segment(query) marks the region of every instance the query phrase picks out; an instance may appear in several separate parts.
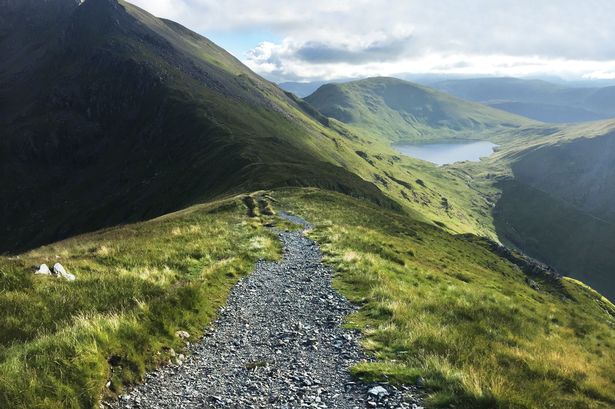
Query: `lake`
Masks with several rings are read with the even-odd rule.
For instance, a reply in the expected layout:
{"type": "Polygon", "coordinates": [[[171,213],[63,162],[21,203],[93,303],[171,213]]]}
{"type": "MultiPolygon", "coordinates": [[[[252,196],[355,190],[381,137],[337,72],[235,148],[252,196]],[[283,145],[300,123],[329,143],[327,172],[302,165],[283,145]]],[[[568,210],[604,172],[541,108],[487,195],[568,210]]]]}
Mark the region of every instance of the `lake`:
{"type": "Polygon", "coordinates": [[[439,165],[451,164],[456,162],[467,161],[478,161],[481,157],[485,157],[491,155],[496,145],[488,141],[457,141],[453,142],[446,142],[419,144],[402,143],[393,145],[394,149],[407,156],[424,160],[439,165]]]}

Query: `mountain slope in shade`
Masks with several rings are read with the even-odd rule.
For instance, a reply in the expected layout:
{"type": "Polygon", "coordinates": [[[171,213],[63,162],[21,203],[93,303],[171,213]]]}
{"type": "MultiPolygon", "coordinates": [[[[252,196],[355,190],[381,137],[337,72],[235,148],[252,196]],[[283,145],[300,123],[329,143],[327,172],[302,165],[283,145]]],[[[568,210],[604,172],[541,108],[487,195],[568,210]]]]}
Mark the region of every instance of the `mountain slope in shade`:
{"type": "Polygon", "coordinates": [[[334,130],[327,129],[304,113],[298,103],[277,87],[258,76],[217,45],[175,23],[155,17],[130,4],[113,0],[88,0],[82,3],[72,0],[3,0],[0,4],[3,22],[0,34],[0,170],[3,176],[3,188],[0,193],[0,251],[14,250],[102,227],[156,216],[206,198],[246,189],[290,185],[315,185],[364,196],[383,203],[387,201],[376,187],[343,168],[359,168],[367,166],[334,130]]]}
{"type": "Polygon", "coordinates": [[[615,262],[612,251],[615,244],[615,188],[612,182],[615,178],[615,121],[603,121],[594,123],[564,127],[542,137],[530,136],[521,136],[513,143],[501,146],[498,152],[482,163],[464,165],[470,174],[487,177],[485,185],[497,189],[499,198],[493,212],[495,226],[500,239],[555,267],[562,273],[583,281],[612,300],[615,299],[615,262]]]}
{"type": "Polygon", "coordinates": [[[532,122],[524,118],[475,103],[464,101],[435,90],[399,79],[379,77],[339,84],[326,84],[305,99],[325,115],[336,119],[375,137],[382,137],[390,141],[414,141],[444,139],[482,139],[488,133],[491,138],[495,133],[530,125],[532,122]]]}

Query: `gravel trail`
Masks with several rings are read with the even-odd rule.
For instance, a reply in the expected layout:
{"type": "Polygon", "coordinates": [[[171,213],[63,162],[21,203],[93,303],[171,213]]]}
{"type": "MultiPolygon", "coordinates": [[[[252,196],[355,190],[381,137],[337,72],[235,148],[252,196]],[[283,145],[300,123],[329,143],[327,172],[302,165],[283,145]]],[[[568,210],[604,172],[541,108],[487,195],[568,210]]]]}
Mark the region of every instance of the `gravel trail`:
{"type": "MultiPolygon", "coordinates": [[[[119,399],[114,408],[336,408],[345,409],[373,407],[390,408],[420,408],[418,400],[413,400],[412,396],[416,391],[412,388],[397,389],[388,385],[369,385],[353,381],[347,369],[365,358],[359,346],[359,333],[340,327],[345,317],[355,308],[332,287],[330,269],[322,263],[322,255],[317,245],[300,232],[277,232],[284,247],[283,260],[277,263],[259,262],[254,272],[239,282],[234,288],[218,319],[204,338],[190,348],[187,358],[179,365],[168,366],[148,374],[144,383],[119,399]]],[[[297,217],[281,213],[282,217],[308,228],[309,224],[297,217]]]]}

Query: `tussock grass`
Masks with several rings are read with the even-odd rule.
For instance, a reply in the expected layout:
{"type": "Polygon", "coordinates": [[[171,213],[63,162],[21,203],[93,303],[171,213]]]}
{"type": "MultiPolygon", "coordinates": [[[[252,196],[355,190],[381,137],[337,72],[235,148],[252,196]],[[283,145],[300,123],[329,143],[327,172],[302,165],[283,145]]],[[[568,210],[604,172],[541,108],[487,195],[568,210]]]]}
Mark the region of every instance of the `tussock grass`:
{"type": "Polygon", "coordinates": [[[218,307],[223,304],[232,285],[243,275],[249,272],[258,259],[276,259],[281,249],[274,235],[263,228],[260,219],[248,219],[241,198],[196,207],[151,221],[90,234],[47,246],[13,258],[0,257],[0,404],[1,408],[95,408],[102,396],[120,393],[126,384],[139,381],[147,368],[170,361],[170,351],[185,346],[174,334],[179,330],[187,330],[194,340],[215,316],[218,307]],[[78,278],[72,283],[48,277],[34,276],[33,266],[44,262],[50,264],[58,260],[78,278]]]}
{"type": "Polygon", "coordinates": [[[615,306],[589,288],[571,279],[563,279],[563,289],[539,280],[540,291],[533,290],[526,282],[526,276],[514,265],[492,253],[480,240],[454,236],[436,228],[340,195],[311,190],[296,190],[277,195],[281,202],[316,225],[311,234],[323,248],[327,262],[337,270],[336,286],[351,300],[364,307],[347,322],[365,333],[364,347],[374,353],[379,361],[357,365],[353,372],[362,378],[412,384],[421,376],[429,393],[430,407],[488,408],[615,408],[615,306]]]}

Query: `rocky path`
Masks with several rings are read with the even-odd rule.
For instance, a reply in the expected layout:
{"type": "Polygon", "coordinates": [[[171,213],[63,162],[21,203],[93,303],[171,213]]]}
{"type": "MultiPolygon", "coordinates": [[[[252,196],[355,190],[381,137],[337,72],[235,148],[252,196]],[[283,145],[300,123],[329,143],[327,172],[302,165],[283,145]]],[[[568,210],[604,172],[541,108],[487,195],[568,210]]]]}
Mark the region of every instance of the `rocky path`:
{"type": "MultiPolygon", "coordinates": [[[[341,408],[339,409],[372,407],[393,408],[418,408],[418,401],[413,402],[411,389],[399,390],[387,385],[370,385],[354,382],[347,371],[349,367],[365,358],[359,347],[357,333],[340,327],[344,317],[353,311],[353,306],[331,287],[331,270],[321,262],[321,253],[317,245],[300,232],[278,232],[284,247],[284,257],[280,263],[259,262],[254,272],[237,284],[219,318],[202,341],[191,348],[189,355],[181,365],[165,367],[148,375],[145,382],[127,395],[122,396],[115,407],[122,408],[341,408]]],[[[308,227],[307,223],[297,217],[281,214],[291,221],[308,227]]]]}

